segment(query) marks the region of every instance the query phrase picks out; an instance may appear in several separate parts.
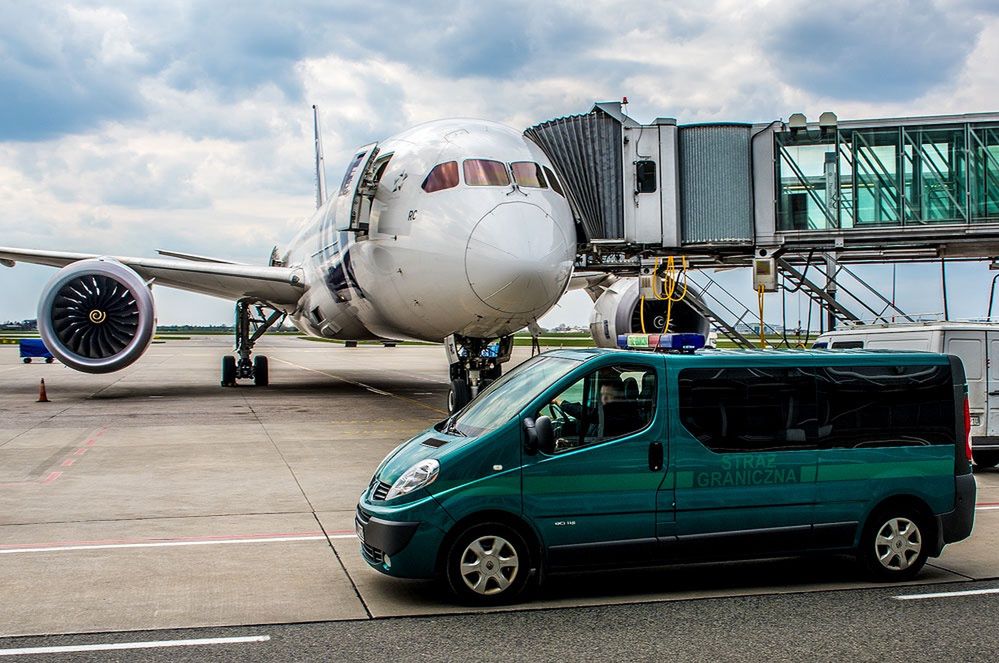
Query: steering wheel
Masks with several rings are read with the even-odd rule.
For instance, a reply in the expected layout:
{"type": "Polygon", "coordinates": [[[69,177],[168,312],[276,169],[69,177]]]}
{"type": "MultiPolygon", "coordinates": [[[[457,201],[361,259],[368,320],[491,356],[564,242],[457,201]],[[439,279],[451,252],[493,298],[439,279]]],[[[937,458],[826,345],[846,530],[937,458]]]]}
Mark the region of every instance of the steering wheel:
{"type": "Polygon", "coordinates": [[[549,405],[550,410],[557,420],[561,422],[565,422],[569,420],[568,416],[564,409],[558,404],[556,402],[552,401],[549,405]]]}

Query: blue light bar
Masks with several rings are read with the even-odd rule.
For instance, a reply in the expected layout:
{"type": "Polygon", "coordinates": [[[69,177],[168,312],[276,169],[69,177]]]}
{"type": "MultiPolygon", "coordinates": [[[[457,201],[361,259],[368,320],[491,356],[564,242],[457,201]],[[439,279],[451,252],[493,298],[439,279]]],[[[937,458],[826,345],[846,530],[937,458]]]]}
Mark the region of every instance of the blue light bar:
{"type": "Polygon", "coordinates": [[[617,346],[622,349],[658,351],[669,352],[692,352],[705,346],[706,340],[705,335],[689,333],[671,333],[667,334],[636,334],[618,335],[617,346]]]}

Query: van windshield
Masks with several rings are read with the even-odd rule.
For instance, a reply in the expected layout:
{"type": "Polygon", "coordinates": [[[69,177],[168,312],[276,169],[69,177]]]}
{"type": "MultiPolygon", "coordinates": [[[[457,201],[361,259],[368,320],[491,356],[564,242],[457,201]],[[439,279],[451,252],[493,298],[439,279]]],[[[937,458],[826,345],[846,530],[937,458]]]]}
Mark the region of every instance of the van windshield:
{"type": "Polygon", "coordinates": [[[578,360],[546,356],[542,355],[527,361],[494,382],[458,414],[452,425],[454,429],[466,436],[477,436],[497,428],[511,419],[530,401],[560,378],[580,364],[578,360]]]}

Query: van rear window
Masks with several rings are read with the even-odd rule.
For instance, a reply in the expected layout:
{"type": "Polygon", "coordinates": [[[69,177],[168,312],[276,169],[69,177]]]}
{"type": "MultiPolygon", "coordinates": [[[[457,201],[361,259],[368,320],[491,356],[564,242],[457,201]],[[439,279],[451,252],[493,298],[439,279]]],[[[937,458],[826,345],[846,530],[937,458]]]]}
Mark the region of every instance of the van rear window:
{"type": "Polygon", "coordinates": [[[844,448],[867,448],[955,444],[956,426],[950,365],[930,366],[842,366],[810,368],[691,368],[679,372],[680,419],[684,427],[706,447],[718,453],[736,452],[844,448]]]}

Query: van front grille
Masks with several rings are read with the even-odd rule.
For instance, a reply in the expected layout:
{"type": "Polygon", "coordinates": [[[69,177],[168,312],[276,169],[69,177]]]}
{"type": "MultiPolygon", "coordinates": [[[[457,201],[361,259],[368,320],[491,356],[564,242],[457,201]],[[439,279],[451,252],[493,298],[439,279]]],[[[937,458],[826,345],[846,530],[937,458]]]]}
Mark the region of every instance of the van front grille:
{"type": "Polygon", "coordinates": [[[372,500],[379,501],[384,501],[391,487],[390,485],[384,482],[378,481],[371,493],[372,500]]]}

